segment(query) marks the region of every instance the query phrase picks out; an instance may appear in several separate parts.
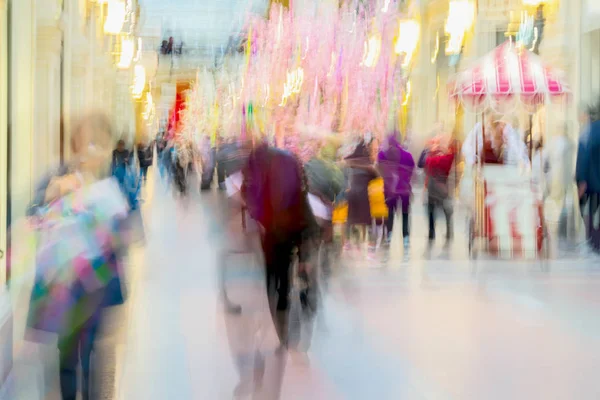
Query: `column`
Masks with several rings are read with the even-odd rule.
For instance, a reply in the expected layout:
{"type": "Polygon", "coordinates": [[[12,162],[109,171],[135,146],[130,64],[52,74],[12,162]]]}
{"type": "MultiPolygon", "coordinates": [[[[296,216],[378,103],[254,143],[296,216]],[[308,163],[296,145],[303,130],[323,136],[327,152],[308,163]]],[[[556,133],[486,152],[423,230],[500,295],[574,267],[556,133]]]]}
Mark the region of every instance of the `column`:
{"type": "Polygon", "coordinates": [[[61,73],[63,28],[62,11],[62,3],[56,0],[37,0],[36,5],[36,41],[35,92],[35,139],[33,152],[35,156],[34,169],[34,178],[39,179],[51,169],[60,163],[60,127],[62,100],[62,77],[61,73]]]}
{"type": "Polygon", "coordinates": [[[11,18],[14,23],[11,26],[11,46],[13,50],[9,61],[11,65],[11,115],[9,116],[11,133],[11,185],[12,221],[16,221],[25,215],[26,206],[31,202],[34,182],[32,153],[34,141],[34,108],[35,58],[35,20],[36,0],[20,0],[11,2],[11,18]]]}
{"type": "MultiPolygon", "coordinates": [[[[544,32],[544,37],[540,47],[540,54],[545,63],[564,72],[566,81],[570,84],[575,100],[579,99],[577,84],[578,79],[577,64],[578,47],[581,39],[581,26],[579,17],[581,5],[579,1],[560,0],[557,7],[550,11],[556,14],[546,15],[547,20],[544,32]]],[[[563,131],[567,122],[571,127],[571,133],[575,135],[577,116],[576,108],[578,101],[567,103],[548,105],[545,115],[546,138],[563,131]]]]}
{"type": "Polygon", "coordinates": [[[61,84],[62,30],[59,26],[46,24],[49,21],[40,21],[37,30],[35,97],[35,141],[33,150],[35,155],[34,176],[39,179],[52,168],[58,165],[60,160],[60,131],[62,86],[61,84]]]}
{"type": "MultiPolygon", "coordinates": [[[[7,106],[7,91],[1,88],[7,88],[8,57],[7,24],[7,4],[5,0],[0,0],[0,163],[0,207],[0,249],[6,252],[6,238],[7,172],[6,168],[7,164],[7,106]]],[[[5,286],[6,266],[6,260],[4,256],[0,261],[0,398],[8,397],[6,391],[10,385],[8,380],[13,364],[13,348],[12,341],[13,335],[11,302],[5,286]]]]}
{"type": "Polygon", "coordinates": [[[65,21],[63,32],[63,64],[62,79],[63,107],[62,112],[64,135],[63,150],[66,161],[70,158],[70,141],[72,124],[72,120],[81,110],[81,99],[79,95],[81,91],[81,75],[85,72],[85,67],[80,65],[86,58],[87,43],[82,36],[83,31],[84,11],[79,0],[65,0],[64,5],[63,20],[65,21]]]}
{"type": "Polygon", "coordinates": [[[417,152],[421,151],[435,122],[435,107],[430,106],[434,102],[435,80],[435,72],[431,62],[431,54],[433,50],[430,47],[435,30],[432,13],[423,2],[419,13],[424,16],[421,26],[421,34],[415,60],[411,73],[412,99],[410,100],[411,128],[412,132],[411,145],[411,150],[417,152]]]}
{"type": "MultiPolygon", "coordinates": [[[[7,191],[8,185],[7,176],[7,158],[8,154],[7,150],[7,133],[8,117],[7,113],[8,107],[7,97],[8,91],[0,89],[0,250],[6,253],[6,246],[7,196],[7,191]]],[[[0,0],[0,88],[6,88],[8,80],[8,73],[7,10],[7,4],[5,0],[0,0]]],[[[6,273],[6,257],[0,258],[0,293],[4,292],[4,288],[6,273]]],[[[0,371],[0,386],[2,381],[2,374],[0,371]]]]}

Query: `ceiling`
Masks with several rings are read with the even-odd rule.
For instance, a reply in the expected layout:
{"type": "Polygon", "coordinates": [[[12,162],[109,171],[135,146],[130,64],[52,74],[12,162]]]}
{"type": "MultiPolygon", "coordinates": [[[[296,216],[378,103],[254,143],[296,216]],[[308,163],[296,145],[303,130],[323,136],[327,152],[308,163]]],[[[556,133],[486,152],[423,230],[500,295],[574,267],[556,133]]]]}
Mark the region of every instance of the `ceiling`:
{"type": "Polygon", "coordinates": [[[246,18],[249,13],[266,13],[269,0],[140,0],[142,10],[140,35],[144,37],[165,38],[173,36],[176,42],[183,41],[186,47],[199,47],[203,48],[212,47],[216,49],[227,46],[230,36],[238,34],[246,18]]]}

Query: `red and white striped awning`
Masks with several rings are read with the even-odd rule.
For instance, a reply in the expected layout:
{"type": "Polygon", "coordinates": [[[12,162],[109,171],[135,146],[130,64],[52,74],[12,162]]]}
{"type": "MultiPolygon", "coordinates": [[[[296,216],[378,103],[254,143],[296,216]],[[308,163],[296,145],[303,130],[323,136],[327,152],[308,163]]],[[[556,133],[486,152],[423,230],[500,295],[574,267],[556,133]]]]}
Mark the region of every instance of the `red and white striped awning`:
{"type": "Polygon", "coordinates": [[[498,47],[478,61],[474,66],[459,73],[449,84],[450,96],[461,102],[467,107],[476,108],[505,108],[507,104],[512,104],[519,101],[528,107],[543,104],[552,98],[569,94],[570,90],[564,79],[564,74],[543,64],[542,60],[536,55],[525,49],[517,48],[512,42],[506,42],[498,47]]]}

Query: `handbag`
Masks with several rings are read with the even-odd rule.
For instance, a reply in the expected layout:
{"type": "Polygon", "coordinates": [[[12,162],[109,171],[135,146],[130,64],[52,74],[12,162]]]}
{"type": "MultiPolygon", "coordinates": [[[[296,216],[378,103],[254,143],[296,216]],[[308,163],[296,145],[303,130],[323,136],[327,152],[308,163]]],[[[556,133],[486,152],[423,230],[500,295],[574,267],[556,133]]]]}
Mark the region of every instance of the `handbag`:
{"type": "Polygon", "coordinates": [[[369,199],[371,216],[373,219],[387,218],[389,214],[388,208],[385,202],[384,186],[384,182],[383,178],[377,178],[372,180],[371,180],[368,186],[369,199]]]}
{"type": "Polygon", "coordinates": [[[348,203],[344,201],[344,202],[339,203],[334,209],[332,215],[332,223],[335,224],[344,224],[347,222],[348,216],[348,203]]]}

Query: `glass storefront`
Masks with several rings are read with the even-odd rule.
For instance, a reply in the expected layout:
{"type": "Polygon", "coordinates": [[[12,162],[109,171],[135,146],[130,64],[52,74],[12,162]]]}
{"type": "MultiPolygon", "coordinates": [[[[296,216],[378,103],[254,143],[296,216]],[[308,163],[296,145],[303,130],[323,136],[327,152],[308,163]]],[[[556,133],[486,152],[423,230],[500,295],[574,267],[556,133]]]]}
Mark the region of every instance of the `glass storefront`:
{"type": "Polygon", "coordinates": [[[600,94],[600,29],[597,29],[590,32],[584,33],[582,39],[581,66],[581,78],[580,82],[581,98],[582,102],[589,102],[598,101],[600,94]]]}

